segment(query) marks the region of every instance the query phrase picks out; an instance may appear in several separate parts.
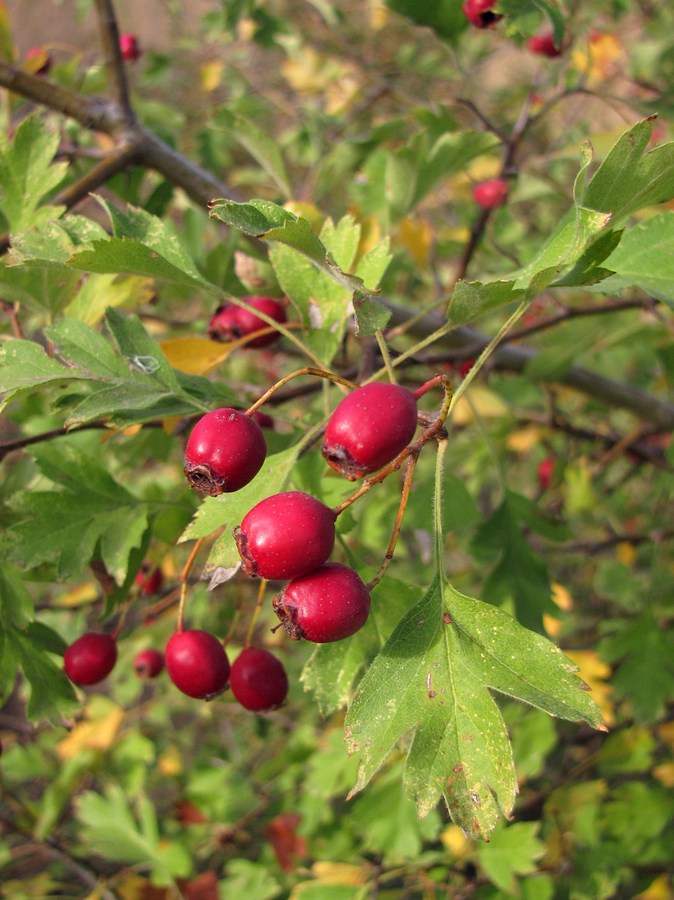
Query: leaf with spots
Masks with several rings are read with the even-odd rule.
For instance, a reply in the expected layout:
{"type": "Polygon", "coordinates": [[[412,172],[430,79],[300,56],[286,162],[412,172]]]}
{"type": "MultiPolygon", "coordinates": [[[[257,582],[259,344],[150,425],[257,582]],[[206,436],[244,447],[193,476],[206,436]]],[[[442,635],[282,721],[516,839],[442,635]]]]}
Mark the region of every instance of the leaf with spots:
{"type": "Polygon", "coordinates": [[[405,739],[408,750],[404,779],[421,817],[427,814],[443,796],[454,820],[470,837],[486,839],[502,816],[510,815],[518,788],[507,730],[491,691],[513,697],[561,718],[584,721],[602,729],[601,713],[576,674],[578,667],[547,639],[526,629],[501,609],[458,593],[444,578],[438,576],[422,600],[400,622],[359,685],[346,720],[346,741],[351,752],[360,754],[359,776],[351,795],[363,789],[399,741],[405,739]]]}

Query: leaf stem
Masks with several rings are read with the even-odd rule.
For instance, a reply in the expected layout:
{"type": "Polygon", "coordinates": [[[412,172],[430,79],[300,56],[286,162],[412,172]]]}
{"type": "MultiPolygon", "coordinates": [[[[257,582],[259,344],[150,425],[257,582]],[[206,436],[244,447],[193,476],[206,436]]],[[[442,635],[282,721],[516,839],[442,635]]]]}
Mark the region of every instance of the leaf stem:
{"type": "Polygon", "coordinates": [[[409,497],[414,472],[420,451],[418,449],[409,456],[404,478],[400,501],[393,529],[386,553],[374,577],[368,582],[367,586],[368,590],[372,591],[382,579],[393,557],[395,549],[399,536],[402,524],[402,521],[409,497]]]}
{"type": "Polygon", "coordinates": [[[247,649],[251,644],[254,632],[261,610],[267,583],[266,579],[262,579],[259,585],[256,604],[246,636],[244,644],[244,649],[247,649]]]}
{"type": "Polygon", "coordinates": [[[285,376],[278,381],[257,399],[246,411],[246,415],[250,416],[262,406],[276,391],[295,378],[304,375],[310,375],[326,379],[351,390],[356,389],[358,385],[340,376],[321,368],[308,367],[304,367],[285,376]]]}
{"type": "Polygon", "coordinates": [[[186,563],[181,572],[179,579],[181,587],[177,621],[177,631],[181,633],[184,629],[184,611],[187,593],[187,581],[191,570],[197,555],[203,543],[204,538],[199,538],[192,549],[186,563]]]}
{"type": "Polygon", "coordinates": [[[448,442],[446,436],[438,439],[435,471],[434,502],[433,514],[434,522],[434,536],[436,569],[441,579],[445,576],[444,561],[444,535],[442,497],[444,463],[448,442]]]}

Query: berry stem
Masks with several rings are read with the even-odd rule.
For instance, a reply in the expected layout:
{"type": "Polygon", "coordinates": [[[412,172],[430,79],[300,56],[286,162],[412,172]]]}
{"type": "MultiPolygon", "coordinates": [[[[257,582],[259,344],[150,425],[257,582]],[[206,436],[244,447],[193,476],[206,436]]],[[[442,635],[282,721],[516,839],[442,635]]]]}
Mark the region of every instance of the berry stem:
{"type": "Polygon", "coordinates": [[[399,536],[402,524],[402,521],[409,497],[414,472],[420,451],[418,450],[410,454],[406,468],[399,506],[393,529],[386,553],[375,575],[367,584],[368,590],[372,591],[382,579],[393,557],[395,549],[399,536]]]}
{"type": "Polygon", "coordinates": [[[261,579],[259,586],[256,604],[246,636],[244,644],[244,649],[247,649],[251,645],[255,627],[260,614],[267,583],[266,579],[261,579]]]}
{"type": "Polygon", "coordinates": [[[381,329],[377,329],[375,333],[376,340],[381,354],[389,381],[393,384],[397,383],[395,372],[393,368],[387,344],[382,333],[381,329]]]}
{"type": "Polygon", "coordinates": [[[443,379],[447,377],[439,374],[422,384],[419,388],[418,388],[412,392],[414,396],[417,400],[422,396],[435,387],[443,383],[443,379]]]}
{"type": "Polygon", "coordinates": [[[111,635],[114,640],[117,640],[122,630],[128,612],[131,604],[131,600],[127,600],[125,604],[122,606],[118,622],[111,635]]]}
{"type": "Polygon", "coordinates": [[[452,405],[453,393],[451,383],[448,376],[444,374],[435,375],[438,384],[442,384],[445,394],[441,408],[436,418],[421,435],[418,439],[400,452],[391,462],[372,477],[364,480],[358,489],[334,508],[333,511],[336,517],[362,496],[374,485],[380,483],[394,471],[399,470],[403,462],[413,454],[418,454],[426,443],[444,433],[444,423],[452,405]]]}
{"type": "Polygon", "coordinates": [[[309,367],[304,367],[285,376],[278,381],[256,400],[245,412],[246,415],[250,416],[262,406],[276,391],[295,378],[304,375],[311,375],[329,380],[338,385],[353,390],[359,387],[355,383],[335,374],[319,368],[309,367]]]}
{"type": "Polygon", "coordinates": [[[187,592],[187,582],[192,566],[205,538],[199,538],[196,542],[180,574],[179,580],[181,586],[177,622],[177,631],[182,632],[184,628],[184,610],[187,592]]]}

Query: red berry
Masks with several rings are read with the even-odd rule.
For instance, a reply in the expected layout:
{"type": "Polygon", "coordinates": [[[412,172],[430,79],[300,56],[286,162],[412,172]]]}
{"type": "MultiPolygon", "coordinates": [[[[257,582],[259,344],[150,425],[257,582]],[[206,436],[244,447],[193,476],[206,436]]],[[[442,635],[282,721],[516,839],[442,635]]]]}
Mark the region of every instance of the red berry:
{"type": "Polygon", "coordinates": [[[326,561],[333,549],[335,537],[335,512],[310,494],[299,491],[277,493],[261,501],[246,514],[240,526],[234,527],[234,534],[245,573],[271,580],[293,578],[315,569],[326,561]]]}
{"type": "Polygon", "coordinates": [[[285,700],[288,690],[288,677],[282,664],[270,651],[249,647],[244,649],[234,662],[231,669],[230,686],[233,694],[239,703],[247,709],[258,712],[265,711],[279,707],[285,700]]]}
{"type": "Polygon", "coordinates": [[[191,433],[186,446],[184,472],[190,484],[197,489],[211,496],[239,490],[253,479],[263,465],[266,454],[266,443],[260,427],[250,416],[232,408],[221,408],[209,412],[198,421],[191,433]]]}
{"type": "Polygon", "coordinates": [[[331,642],[346,638],[360,629],[368,618],[370,607],[370,592],[357,573],[349,567],[340,563],[328,563],[301,577],[293,579],[273,600],[273,608],[290,636],[294,640],[304,639],[319,643],[331,642]]]}
{"type": "Polygon", "coordinates": [[[411,391],[397,385],[381,382],[374,382],[357,389],[343,399],[333,413],[325,431],[322,453],[329,465],[348,479],[352,481],[381,468],[392,460],[408,445],[416,430],[417,420],[416,400],[411,391]]]}
{"type": "MultiPolygon", "coordinates": [[[[223,342],[229,342],[269,327],[268,323],[254,314],[232,303],[228,303],[219,307],[211,319],[208,326],[208,334],[211,339],[223,342]]],[[[286,321],[285,306],[280,302],[270,297],[265,296],[241,297],[250,306],[266,314],[277,322],[282,323],[286,321]]],[[[272,332],[250,341],[245,346],[249,348],[258,348],[267,346],[275,342],[280,335],[276,332],[272,332]]]]}
{"type": "Polygon", "coordinates": [[[529,39],[528,44],[529,49],[534,53],[550,58],[555,58],[560,56],[562,52],[562,48],[555,44],[554,38],[552,32],[546,32],[542,34],[533,36],[529,39]]]}
{"type": "Polygon", "coordinates": [[[134,62],[138,60],[142,54],[135,34],[125,33],[120,35],[119,41],[120,51],[123,59],[129,62],[134,62]]]}
{"type": "Polygon", "coordinates": [[[146,679],[151,679],[156,677],[164,670],[164,657],[162,653],[155,649],[147,649],[138,653],[134,660],[134,669],[139,678],[146,679]]]}
{"type": "Polygon", "coordinates": [[[481,29],[492,27],[503,17],[491,11],[497,0],[465,0],[462,6],[463,13],[474,26],[481,29]]]}
{"type": "Polygon", "coordinates": [[[171,681],[184,693],[192,697],[202,699],[210,699],[222,692],[227,685],[230,672],[230,664],[222,643],[212,634],[203,630],[194,629],[175,632],[168,641],[165,651],[166,667],[171,681]]]}
{"type": "Polygon", "coordinates": [[[111,636],[103,633],[87,632],[71,644],[66,650],[64,656],[64,670],[69,679],[78,685],[91,685],[102,681],[113,669],[117,659],[117,647],[115,639],[111,636]]]}
{"type": "Polygon", "coordinates": [[[159,567],[151,568],[148,564],[143,563],[135,579],[135,584],[139,586],[139,594],[143,596],[151,596],[156,594],[161,590],[163,583],[163,573],[159,567]]]}
{"type": "Polygon", "coordinates": [[[477,360],[473,357],[464,360],[459,363],[458,367],[458,371],[461,377],[465,378],[468,373],[472,368],[477,360]]]}
{"type": "Polygon", "coordinates": [[[502,205],[506,202],[508,195],[508,184],[503,178],[494,178],[476,184],[473,189],[473,198],[478,205],[485,209],[491,209],[502,205]]]}
{"type": "Polygon", "coordinates": [[[554,472],[554,460],[551,458],[546,458],[539,463],[537,471],[538,482],[542,490],[547,490],[550,486],[554,472]]]}

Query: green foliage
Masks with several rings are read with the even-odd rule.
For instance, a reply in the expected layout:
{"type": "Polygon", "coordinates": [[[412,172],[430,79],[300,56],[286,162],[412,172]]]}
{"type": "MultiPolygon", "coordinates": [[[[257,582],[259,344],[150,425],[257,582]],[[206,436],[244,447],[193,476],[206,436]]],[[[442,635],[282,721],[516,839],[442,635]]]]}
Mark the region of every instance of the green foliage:
{"type": "Polygon", "coordinates": [[[127,66],[134,117],[117,106],[119,83],[72,22],[72,49],[54,46],[52,70],[38,75],[13,43],[8,12],[0,11],[0,83],[9,87],[0,134],[0,389],[3,419],[0,453],[0,725],[4,838],[0,872],[7,897],[56,896],[309,898],[520,897],[530,900],[665,896],[670,889],[674,764],[671,530],[674,353],[672,349],[674,148],[671,138],[671,8],[614,2],[610,26],[600,3],[562,7],[547,0],[499,0],[495,27],[474,29],[458,2],[302,5],[241,0],[185,26],[179,3],[164,11],[179,47],[142,35],[143,57],[127,66]],[[339,512],[334,555],[373,585],[370,619],[347,640],[311,646],[281,631],[268,599],[282,588],[244,577],[232,530],[260,499],[287,488],[308,491],[339,512]],[[133,669],[138,651],[162,648],[177,627],[175,615],[224,639],[231,662],[250,642],[277,654],[289,674],[288,703],[256,717],[227,692],[205,704],[178,693],[166,675],[141,683],[133,669]],[[322,431],[348,384],[392,379],[416,392],[420,415],[414,450],[362,484],[350,484],[328,468],[319,450],[322,431]],[[184,482],[185,437],[200,414],[222,405],[247,409],[276,382],[262,410],[273,418],[263,470],[241,491],[203,498],[184,482]],[[208,320],[223,302],[251,311],[250,297],[263,294],[288,301],[276,341],[264,349],[207,339],[208,320]],[[70,643],[88,629],[117,636],[119,662],[104,683],[77,689],[64,676],[62,657],[70,643]],[[471,188],[494,176],[508,183],[508,200],[497,209],[478,209],[471,188]],[[550,29],[562,53],[553,59],[531,54],[527,40],[550,29]],[[155,567],[163,577],[156,596],[144,590],[155,567]],[[11,60],[26,71],[30,90],[12,73],[11,60]]]}

